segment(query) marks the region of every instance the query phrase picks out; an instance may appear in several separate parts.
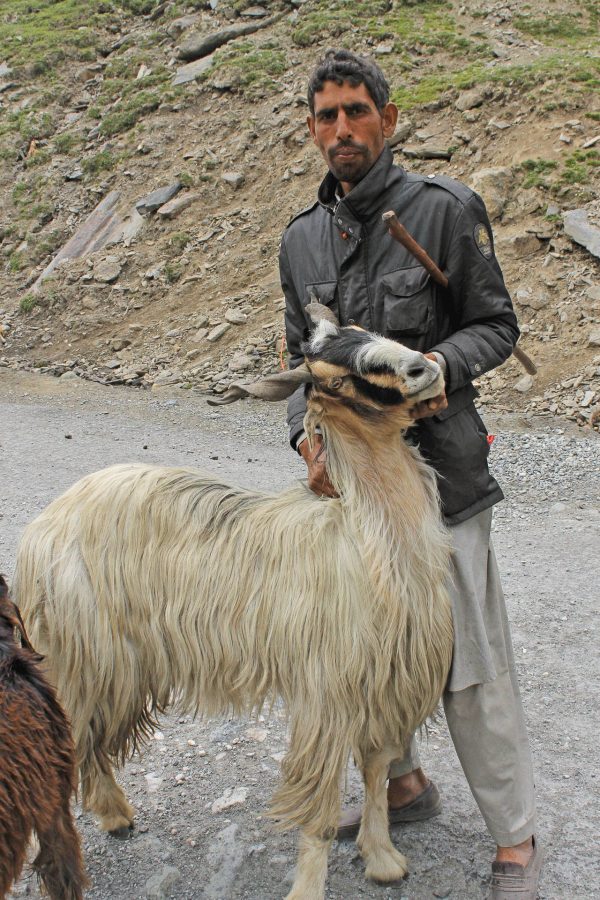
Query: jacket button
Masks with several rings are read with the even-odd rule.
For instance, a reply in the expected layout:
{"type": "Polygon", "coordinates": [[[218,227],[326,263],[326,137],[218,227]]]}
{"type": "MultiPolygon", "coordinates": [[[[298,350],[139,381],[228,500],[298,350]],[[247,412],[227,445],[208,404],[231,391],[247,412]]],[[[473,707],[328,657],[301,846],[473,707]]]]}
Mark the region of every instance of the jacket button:
{"type": "Polygon", "coordinates": [[[482,367],[481,366],[482,365],[478,364],[479,363],[475,364],[474,369],[476,372],[480,372],[482,367]]]}

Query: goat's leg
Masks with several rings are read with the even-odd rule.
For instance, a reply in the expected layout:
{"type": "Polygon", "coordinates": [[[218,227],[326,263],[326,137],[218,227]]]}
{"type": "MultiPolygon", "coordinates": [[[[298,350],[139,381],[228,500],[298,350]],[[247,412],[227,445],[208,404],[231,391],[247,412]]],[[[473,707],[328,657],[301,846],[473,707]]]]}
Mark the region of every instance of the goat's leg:
{"type": "Polygon", "coordinates": [[[82,761],[80,768],[81,776],[83,806],[96,814],[100,820],[100,828],[117,836],[125,835],[133,826],[135,810],[128,802],[123,791],[114,778],[112,767],[107,760],[101,760],[94,754],[82,761]]]}
{"type": "Polygon", "coordinates": [[[327,830],[327,836],[320,837],[309,834],[305,829],[301,832],[298,858],[295,877],[292,889],[284,900],[322,900],[325,896],[325,884],[326,880],[328,855],[335,832],[335,827],[327,830]]]}
{"type": "Polygon", "coordinates": [[[33,867],[44,886],[51,900],[83,900],[83,889],[87,884],[81,853],[79,838],[72,819],[68,797],[63,797],[56,815],[49,828],[45,830],[36,827],[40,850],[34,862],[33,867]]]}
{"type": "Polygon", "coordinates": [[[386,882],[398,880],[404,877],[408,871],[407,860],[392,844],[389,833],[388,807],[386,786],[389,766],[392,760],[402,756],[402,752],[396,747],[387,747],[383,750],[369,755],[366,760],[363,772],[365,788],[365,800],[360,831],[356,840],[366,865],[366,876],[377,881],[386,882]]]}

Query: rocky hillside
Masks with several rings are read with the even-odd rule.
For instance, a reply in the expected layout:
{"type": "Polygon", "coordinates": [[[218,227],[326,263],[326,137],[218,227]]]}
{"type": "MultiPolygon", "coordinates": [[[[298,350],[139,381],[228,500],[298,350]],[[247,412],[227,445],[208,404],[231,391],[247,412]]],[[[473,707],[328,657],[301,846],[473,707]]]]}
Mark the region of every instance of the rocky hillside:
{"type": "Polygon", "coordinates": [[[493,220],[498,254],[517,307],[523,333],[521,344],[539,367],[533,379],[513,359],[481,382],[482,402],[498,409],[541,415],[563,414],[587,428],[596,426],[600,401],[600,81],[599,0],[438,2],[430,0],[274,0],[256,6],[249,0],[199,2],[134,0],[82,4],[74,0],[5,0],[0,11],[0,320],[0,365],[161,389],[165,386],[220,392],[234,379],[272,370],[282,361],[283,302],[275,267],[280,234],[292,214],[310,203],[325,169],[317,150],[307,138],[305,84],[316,57],[328,46],[343,45],[375,56],[387,74],[401,114],[393,146],[398,163],[425,173],[443,172],[468,182],[484,196],[493,220]]]}

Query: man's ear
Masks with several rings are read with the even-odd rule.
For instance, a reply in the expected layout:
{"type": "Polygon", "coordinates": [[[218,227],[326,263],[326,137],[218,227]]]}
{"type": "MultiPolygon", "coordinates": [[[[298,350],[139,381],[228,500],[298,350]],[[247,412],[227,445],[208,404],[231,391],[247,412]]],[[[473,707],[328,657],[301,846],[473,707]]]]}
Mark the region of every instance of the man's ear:
{"type": "Polygon", "coordinates": [[[311,135],[313,142],[316,143],[315,120],[314,116],[310,115],[307,118],[307,126],[311,135]]]}
{"type": "Polygon", "coordinates": [[[394,103],[388,102],[384,108],[382,113],[383,127],[383,133],[385,138],[390,138],[394,133],[398,118],[398,108],[394,103]]]}

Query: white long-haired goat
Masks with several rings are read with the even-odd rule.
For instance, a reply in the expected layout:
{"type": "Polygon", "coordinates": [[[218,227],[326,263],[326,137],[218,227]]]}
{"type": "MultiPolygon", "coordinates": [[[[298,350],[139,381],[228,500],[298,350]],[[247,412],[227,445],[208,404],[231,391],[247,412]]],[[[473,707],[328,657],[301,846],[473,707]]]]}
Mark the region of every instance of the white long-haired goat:
{"type": "Polygon", "coordinates": [[[410,735],[435,710],[446,680],[452,652],[451,612],[446,591],[450,543],[440,521],[434,474],[402,439],[414,404],[441,392],[440,366],[401,345],[358,329],[320,321],[305,349],[303,366],[231,393],[226,400],[249,394],[280,400],[303,382],[310,384],[305,426],[310,436],[318,422],[326,444],[328,474],[340,498],[322,502],[301,484],[278,494],[244,490],[193,469],[121,464],[85,477],[52,504],[25,530],[18,556],[14,591],[34,643],[43,653],[73,727],[81,774],[84,803],[100,817],[102,829],[113,831],[132,826],[134,811],[113,778],[112,763],[128,756],[151,729],[155,715],[174,701],[181,710],[246,712],[277,696],[283,698],[291,723],[290,743],[271,811],[283,827],[302,826],[297,874],[288,900],[324,898],[328,850],[337,829],[343,773],[351,752],[364,774],[366,801],[359,841],[369,877],[388,882],[405,876],[407,861],[389,840],[385,786],[389,761],[402,754],[410,735]]]}

